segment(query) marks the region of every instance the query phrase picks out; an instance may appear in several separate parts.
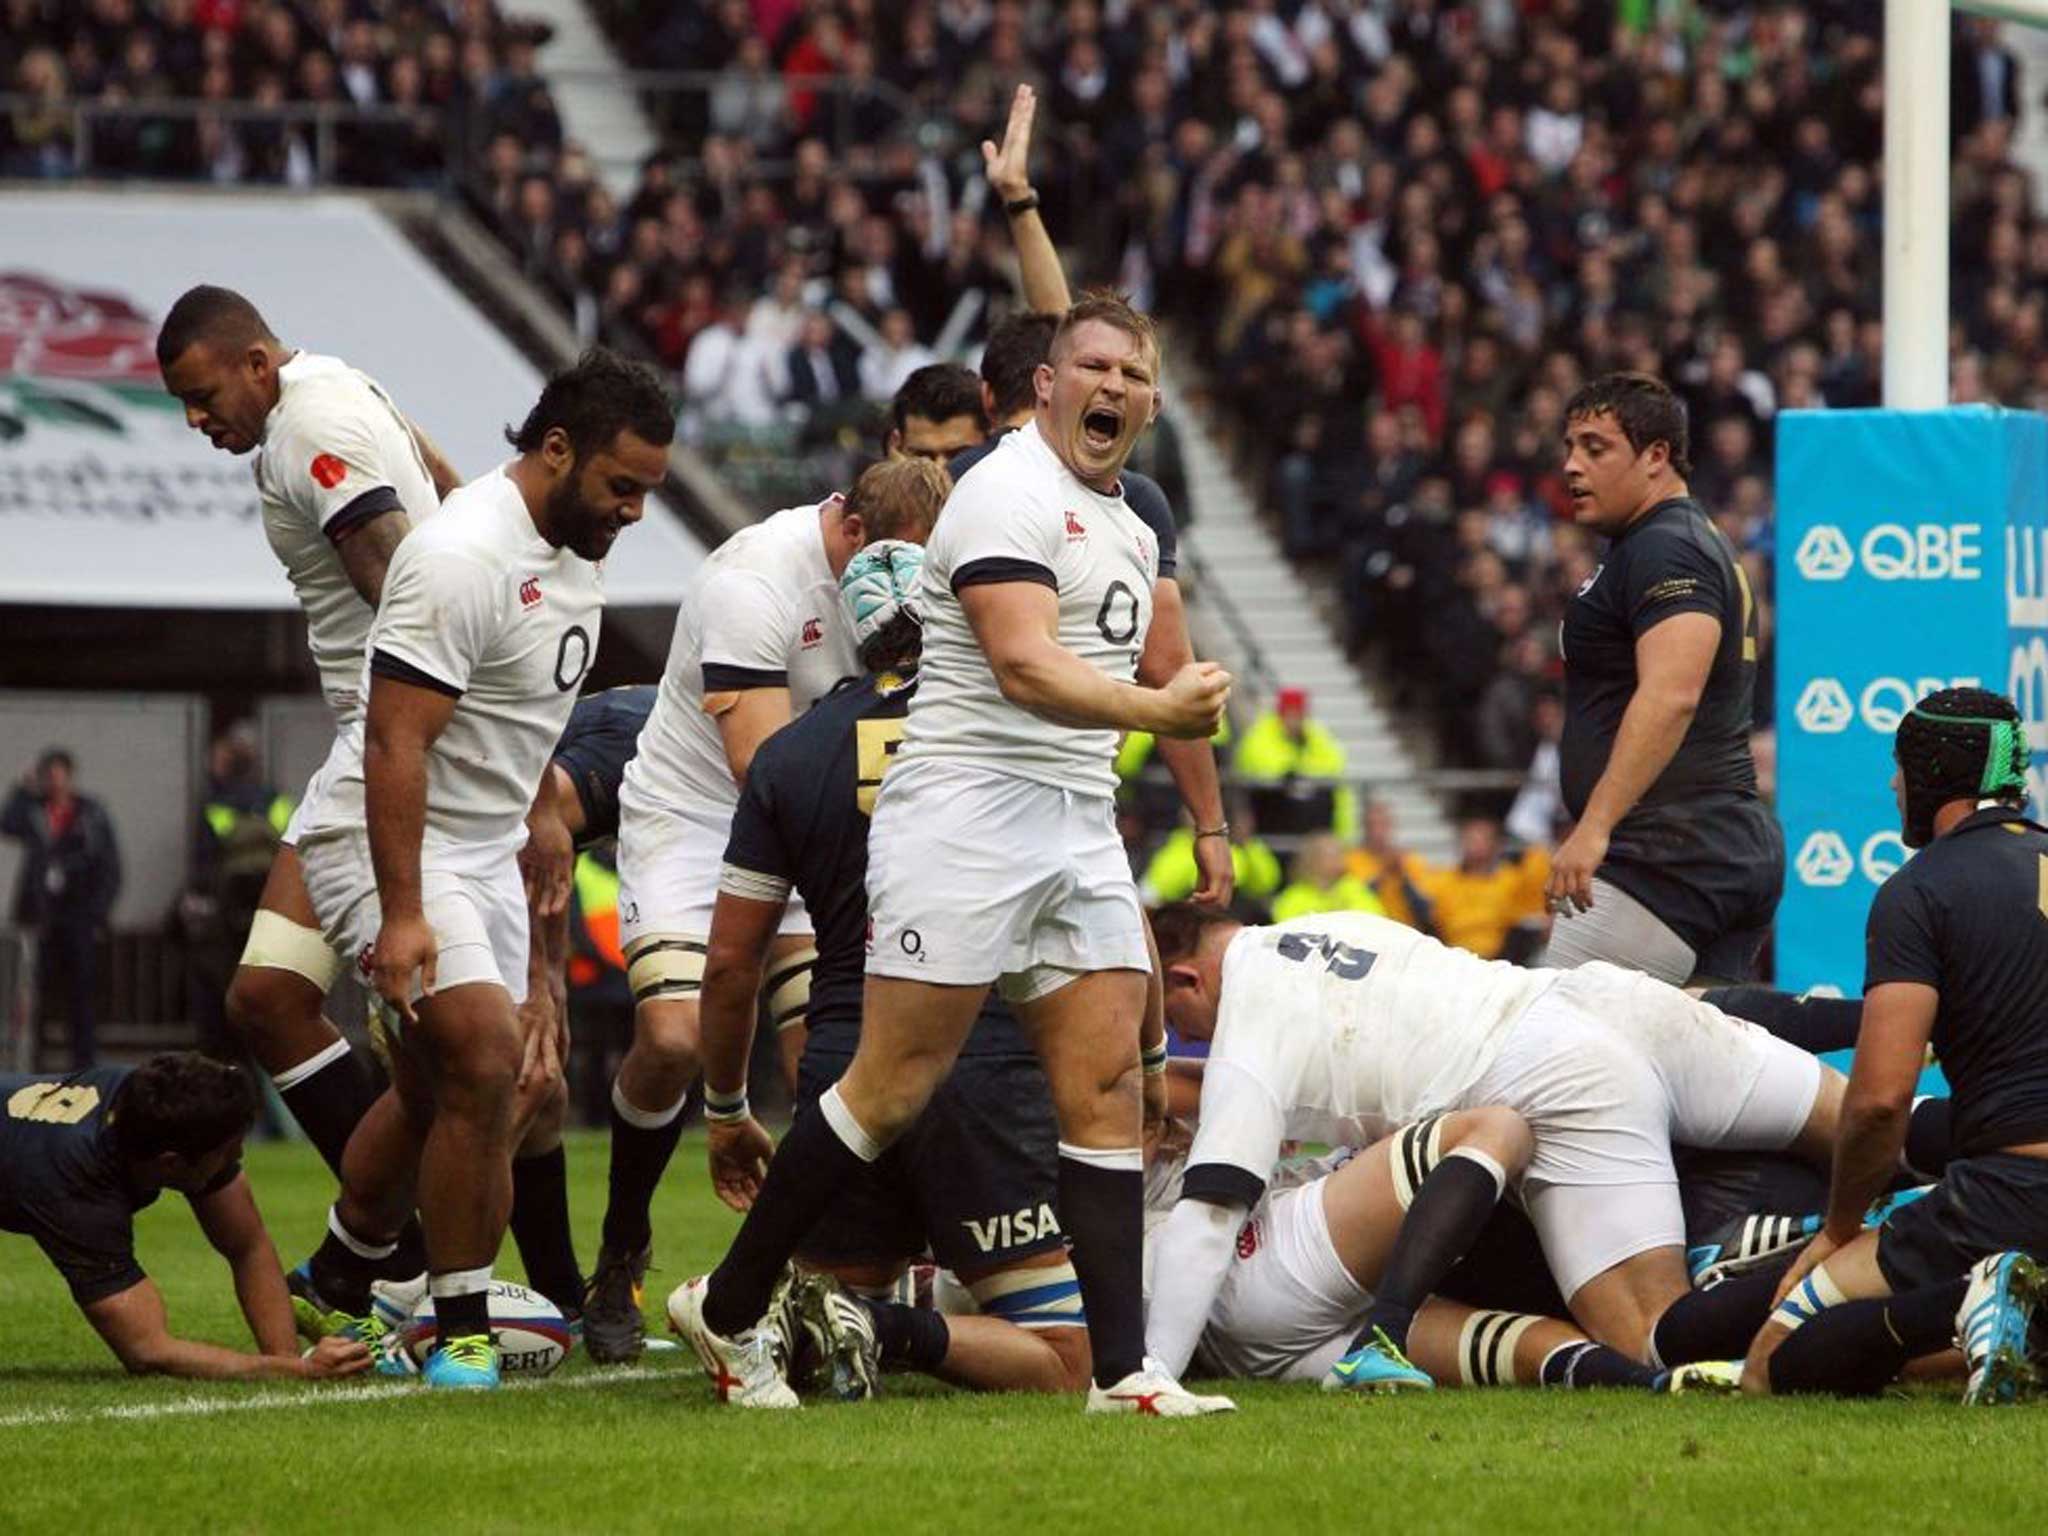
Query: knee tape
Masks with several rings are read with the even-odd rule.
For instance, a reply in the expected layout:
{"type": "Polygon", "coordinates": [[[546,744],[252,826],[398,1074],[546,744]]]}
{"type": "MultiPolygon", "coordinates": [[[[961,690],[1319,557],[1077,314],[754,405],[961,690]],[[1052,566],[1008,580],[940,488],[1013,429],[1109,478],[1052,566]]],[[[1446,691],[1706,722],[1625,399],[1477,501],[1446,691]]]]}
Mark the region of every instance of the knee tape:
{"type": "Polygon", "coordinates": [[[278,969],[298,974],[325,994],[341,971],[343,962],[317,929],[306,927],[274,911],[258,909],[239,963],[244,967],[278,969]]]}
{"type": "Polygon", "coordinates": [[[628,980],[635,1004],[651,1001],[695,1001],[699,996],[706,965],[706,945],[703,937],[682,935],[648,935],[634,942],[628,952],[628,980]]]}
{"type": "Polygon", "coordinates": [[[813,971],[819,952],[811,945],[792,954],[768,973],[765,986],[767,1004],[773,1027],[777,1032],[806,1022],[813,971]]]}
{"type": "Polygon", "coordinates": [[[1849,1299],[1828,1273],[1825,1264],[1815,1268],[1779,1302],[1770,1318],[1789,1332],[1797,1329],[1826,1309],[1841,1304],[1849,1299]]]}
{"type": "Polygon", "coordinates": [[[986,1276],[968,1286],[981,1313],[1026,1329],[1085,1328],[1086,1317],[1078,1279],[1070,1261],[1055,1265],[1021,1267],[986,1276]]]}
{"type": "Polygon", "coordinates": [[[1395,1196],[1401,1212],[1407,1211],[1428,1174],[1442,1161],[1443,1115],[1409,1124],[1397,1133],[1391,1152],[1391,1171],[1395,1196]]]}
{"type": "Polygon", "coordinates": [[[1461,1328],[1457,1343],[1457,1356],[1460,1381],[1467,1386],[1511,1385],[1515,1383],[1514,1356],[1519,1339],[1542,1320],[1532,1315],[1502,1311],[1480,1311],[1468,1317],[1461,1328]]]}

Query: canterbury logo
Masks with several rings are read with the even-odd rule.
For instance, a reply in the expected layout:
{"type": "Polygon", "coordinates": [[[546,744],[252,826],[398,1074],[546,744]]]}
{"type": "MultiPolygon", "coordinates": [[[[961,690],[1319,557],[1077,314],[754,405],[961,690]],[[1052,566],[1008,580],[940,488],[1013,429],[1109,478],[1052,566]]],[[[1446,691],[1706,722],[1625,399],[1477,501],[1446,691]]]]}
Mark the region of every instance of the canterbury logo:
{"type": "Polygon", "coordinates": [[[822,620],[816,617],[805,619],[801,631],[801,646],[805,649],[814,648],[822,642],[822,620]]]}
{"type": "Polygon", "coordinates": [[[1067,537],[1071,539],[1081,539],[1086,537],[1086,530],[1075,512],[1068,509],[1065,513],[1065,526],[1067,537]]]}
{"type": "Polygon", "coordinates": [[[519,598],[524,607],[530,608],[540,602],[542,598],[541,586],[537,577],[529,577],[519,586],[519,598]]]}

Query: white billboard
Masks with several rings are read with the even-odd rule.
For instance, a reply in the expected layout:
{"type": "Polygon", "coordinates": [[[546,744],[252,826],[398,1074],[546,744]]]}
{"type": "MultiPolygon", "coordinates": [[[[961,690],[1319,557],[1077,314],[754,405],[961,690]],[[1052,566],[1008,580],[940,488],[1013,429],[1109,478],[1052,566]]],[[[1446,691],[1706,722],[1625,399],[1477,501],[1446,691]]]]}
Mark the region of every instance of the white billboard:
{"type": "MultiPolygon", "coordinates": [[[[369,203],[354,197],[38,190],[0,193],[0,602],[210,608],[291,608],[295,599],[262,535],[249,458],[228,458],[184,426],[180,409],[162,390],[152,351],[156,324],[182,291],[203,280],[237,289],[256,303],[285,344],[340,356],[378,379],[466,476],[481,472],[509,456],[502,429],[522,418],[539,393],[543,376],[369,203]]],[[[675,604],[704,551],[674,515],[656,507],[606,564],[607,597],[615,604],[675,604]]]]}

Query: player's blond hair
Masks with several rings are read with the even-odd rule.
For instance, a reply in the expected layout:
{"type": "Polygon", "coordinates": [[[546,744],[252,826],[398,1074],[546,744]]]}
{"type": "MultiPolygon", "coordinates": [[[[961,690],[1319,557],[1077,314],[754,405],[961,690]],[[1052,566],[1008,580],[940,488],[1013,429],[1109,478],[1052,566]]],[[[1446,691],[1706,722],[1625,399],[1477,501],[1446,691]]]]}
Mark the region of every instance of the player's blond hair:
{"type": "Polygon", "coordinates": [[[1048,359],[1057,362],[1069,337],[1082,325],[1089,322],[1105,323],[1139,340],[1150,351],[1155,367],[1163,360],[1163,351],[1157,327],[1151,317],[1133,305],[1126,293],[1108,287],[1086,289],[1062,317],[1048,349],[1048,359]]]}
{"type": "Polygon", "coordinates": [[[921,544],[926,540],[952,488],[952,477],[942,465],[920,456],[901,456],[882,460],[861,473],[846,498],[845,514],[861,516],[864,535],[868,540],[899,539],[921,544]]]}

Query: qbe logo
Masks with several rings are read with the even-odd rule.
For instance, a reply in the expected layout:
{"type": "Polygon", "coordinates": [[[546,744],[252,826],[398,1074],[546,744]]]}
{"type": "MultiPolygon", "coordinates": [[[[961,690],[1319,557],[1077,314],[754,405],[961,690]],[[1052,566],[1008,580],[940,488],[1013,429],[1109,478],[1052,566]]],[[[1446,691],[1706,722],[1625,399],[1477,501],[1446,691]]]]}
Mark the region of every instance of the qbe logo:
{"type": "Polygon", "coordinates": [[[1824,889],[1841,888],[1859,871],[1871,884],[1881,885],[1911,857],[1898,831],[1879,831],[1866,838],[1854,856],[1844,838],[1834,830],[1820,829],[1808,835],[1794,861],[1795,872],[1803,885],[1824,889]]]}
{"type": "Polygon", "coordinates": [[[1820,888],[1835,888],[1845,885],[1854,871],[1855,865],[1847,845],[1837,832],[1818,830],[1809,835],[1799,850],[1795,860],[1795,870],[1802,884],[1820,888]]]}
{"type": "Polygon", "coordinates": [[[1981,686],[1979,677],[1875,677],[1852,699],[1847,686],[1838,678],[1824,676],[1811,679],[1801,691],[1793,712],[1800,729],[1810,734],[1840,734],[1859,718],[1868,729],[1886,735],[1895,733],[1904,717],[1924,696],[1943,689],[1981,686]]]}
{"type": "Polygon", "coordinates": [[[1808,529],[1795,550],[1794,561],[1799,574],[1808,581],[1827,582],[1844,579],[1859,563],[1866,574],[1879,581],[1920,580],[1979,580],[1983,575],[1982,524],[1912,524],[1884,523],[1869,529],[1854,548],[1839,526],[1819,523],[1808,529]]]}

